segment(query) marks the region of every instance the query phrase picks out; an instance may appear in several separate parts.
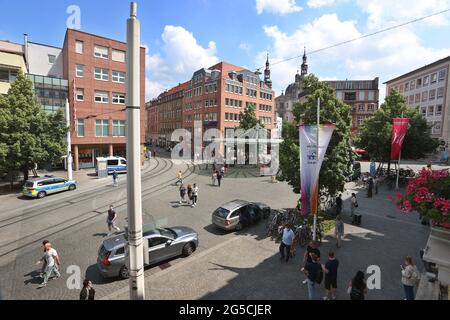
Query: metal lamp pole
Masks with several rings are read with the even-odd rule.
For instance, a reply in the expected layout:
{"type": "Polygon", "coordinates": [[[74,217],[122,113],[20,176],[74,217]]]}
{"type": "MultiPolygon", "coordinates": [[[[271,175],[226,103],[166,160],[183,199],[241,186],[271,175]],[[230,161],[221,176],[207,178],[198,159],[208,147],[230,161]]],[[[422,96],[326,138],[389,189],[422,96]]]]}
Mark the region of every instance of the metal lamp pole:
{"type": "MultiPolygon", "coordinates": [[[[397,164],[398,166],[396,180],[396,190],[400,189],[399,188],[399,172],[400,168],[401,154],[401,149],[400,147],[399,158],[397,164]]],[[[403,111],[401,117],[402,119],[403,117],[403,111]]]]}
{"type": "Polygon", "coordinates": [[[127,79],[127,92],[126,96],[127,100],[127,165],[128,172],[127,183],[127,207],[128,215],[129,269],[130,300],[145,300],[144,275],[143,238],[142,237],[142,213],[140,155],[140,51],[140,23],[136,16],[137,12],[137,6],[135,2],[131,2],[130,9],[130,17],[127,21],[127,71],[126,75],[127,79]]]}
{"type": "Polygon", "coordinates": [[[67,177],[68,181],[73,180],[72,163],[73,162],[71,148],[71,141],[70,118],[69,103],[67,98],[65,104],[66,122],[69,129],[67,133],[67,156],[66,160],[67,168],[67,177]]]}
{"type": "MultiPolygon", "coordinates": [[[[313,228],[313,239],[315,242],[316,238],[317,218],[318,212],[319,192],[319,178],[318,176],[317,183],[317,189],[314,191],[317,193],[316,202],[316,208],[314,213],[313,228]]],[[[317,143],[317,148],[316,161],[319,162],[319,156],[320,152],[319,147],[319,139],[320,119],[320,96],[317,100],[317,137],[316,135],[317,143]]]]}

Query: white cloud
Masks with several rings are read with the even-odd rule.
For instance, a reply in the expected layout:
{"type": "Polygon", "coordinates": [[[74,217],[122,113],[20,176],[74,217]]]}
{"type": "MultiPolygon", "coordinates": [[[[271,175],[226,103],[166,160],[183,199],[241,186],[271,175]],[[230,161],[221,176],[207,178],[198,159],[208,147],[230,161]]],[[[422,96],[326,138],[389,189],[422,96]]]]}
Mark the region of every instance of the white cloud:
{"type": "Polygon", "coordinates": [[[240,47],[238,48],[244,51],[248,54],[249,54],[251,49],[251,45],[249,43],[242,41],[241,41],[238,47],[240,47]]]}
{"type": "Polygon", "coordinates": [[[327,6],[330,6],[334,4],[335,2],[335,0],[308,0],[307,5],[311,8],[319,8],[327,6]]]}
{"type": "MultiPolygon", "coordinates": [[[[369,29],[380,28],[408,21],[417,18],[432,14],[450,8],[450,0],[394,0],[357,0],[357,4],[361,9],[365,13],[368,15],[368,21],[367,25],[369,29]]],[[[448,22],[450,15],[447,13],[423,20],[423,23],[435,25],[444,25],[448,22]]]]}
{"type": "Polygon", "coordinates": [[[151,54],[148,48],[146,56],[147,80],[146,98],[149,99],[156,97],[163,91],[190,79],[193,72],[203,67],[209,67],[220,61],[216,55],[217,50],[215,41],[210,41],[206,48],[199,44],[193,34],[182,27],[178,26],[167,25],[164,29],[161,37],[163,42],[161,52],[151,54]]]}
{"type": "Polygon", "coordinates": [[[264,11],[275,14],[284,15],[291,13],[299,12],[303,9],[296,4],[296,0],[256,0],[256,9],[258,14],[262,14],[264,11]]]}
{"type": "MultiPolygon", "coordinates": [[[[419,37],[412,28],[402,28],[356,41],[334,48],[308,55],[309,73],[313,73],[322,79],[372,79],[376,77],[380,78],[379,86],[381,102],[384,98],[384,87],[383,82],[450,55],[450,44],[445,48],[438,49],[425,46],[419,37]]],[[[290,34],[284,32],[277,26],[264,26],[264,32],[271,40],[270,50],[272,79],[277,94],[284,90],[288,84],[293,82],[295,73],[300,67],[301,57],[278,64],[274,64],[274,62],[302,55],[305,44],[308,52],[327,47],[334,44],[359,37],[363,34],[358,28],[354,21],[341,21],[336,14],[327,14],[316,19],[310,23],[299,26],[297,30],[290,34]]],[[[258,66],[264,66],[265,52],[260,52],[257,56],[255,61],[258,66]]]]}

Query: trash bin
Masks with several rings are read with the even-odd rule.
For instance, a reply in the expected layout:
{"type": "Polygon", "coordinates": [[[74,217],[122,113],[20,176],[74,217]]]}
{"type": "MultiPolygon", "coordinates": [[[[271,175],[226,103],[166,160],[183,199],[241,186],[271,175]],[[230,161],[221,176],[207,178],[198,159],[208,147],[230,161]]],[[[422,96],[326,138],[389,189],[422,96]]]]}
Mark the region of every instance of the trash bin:
{"type": "Polygon", "coordinates": [[[357,226],[361,225],[362,215],[358,213],[356,213],[353,215],[353,219],[352,223],[355,225],[359,225],[357,226]]]}

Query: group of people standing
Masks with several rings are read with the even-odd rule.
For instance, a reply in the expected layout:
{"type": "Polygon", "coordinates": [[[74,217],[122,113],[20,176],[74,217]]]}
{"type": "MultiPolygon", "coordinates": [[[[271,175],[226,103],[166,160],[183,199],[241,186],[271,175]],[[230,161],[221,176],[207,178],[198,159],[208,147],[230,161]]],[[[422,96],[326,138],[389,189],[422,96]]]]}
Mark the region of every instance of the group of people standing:
{"type": "Polygon", "coordinates": [[[218,187],[222,186],[221,185],[221,182],[225,175],[226,169],[223,165],[220,170],[213,170],[213,172],[211,178],[212,185],[215,186],[217,180],[218,187]]]}
{"type": "Polygon", "coordinates": [[[179,204],[181,204],[186,203],[192,207],[196,207],[197,203],[199,189],[196,183],[192,184],[194,185],[188,184],[186,187],[183,183],[182,171],[178,171],[176,184],[180,183],[179,192],[180,199],[179,204]],[[187,200],[186,198],[187,195],[187,200]]]}

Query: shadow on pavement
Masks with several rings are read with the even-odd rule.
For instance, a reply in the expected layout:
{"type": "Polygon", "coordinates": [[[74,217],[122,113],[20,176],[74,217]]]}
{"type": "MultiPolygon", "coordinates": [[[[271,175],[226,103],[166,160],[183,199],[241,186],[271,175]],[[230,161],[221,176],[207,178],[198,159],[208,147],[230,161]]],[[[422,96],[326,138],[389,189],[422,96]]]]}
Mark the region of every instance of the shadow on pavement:
{"type": "Polygon", "coordinates": [[[95,237],[105,237],[109,234],[105,233],[96,233],[92,235],[95,237]]]}
{"type": "Polygon", "coordinates": [[[24,275],[25,279],[27,277],[31,277],[28,279],[24,280],[24,285],[33,284],[38,284],[42,283],[43,280],[44,279],[40,277],[40,271],[38,270],[34,270],[29,273],[24,275]]]}
{"type": "Polygon", "coordinates": [[[203,229],[206,231],[215,235],[221,235],[219,236],[225,235],[231,232],[231,231],[229,232],[221,229],[217,227],[213,224],[212,224],[205,226],[203,229]]]}

